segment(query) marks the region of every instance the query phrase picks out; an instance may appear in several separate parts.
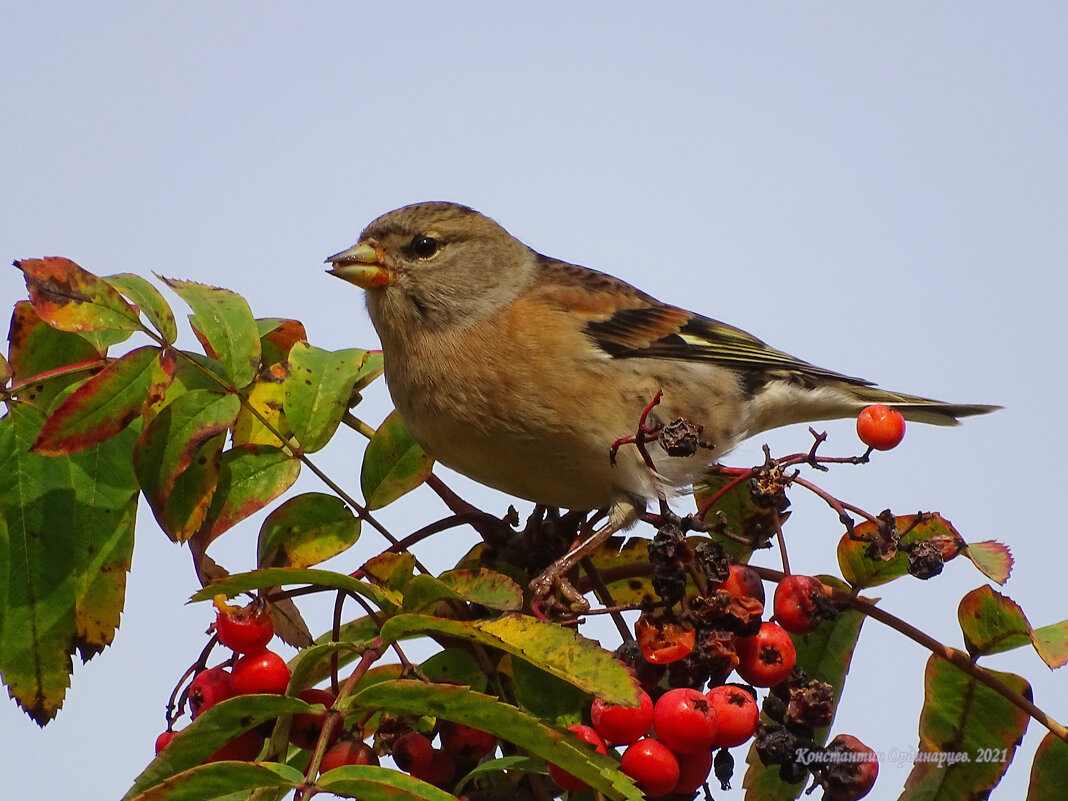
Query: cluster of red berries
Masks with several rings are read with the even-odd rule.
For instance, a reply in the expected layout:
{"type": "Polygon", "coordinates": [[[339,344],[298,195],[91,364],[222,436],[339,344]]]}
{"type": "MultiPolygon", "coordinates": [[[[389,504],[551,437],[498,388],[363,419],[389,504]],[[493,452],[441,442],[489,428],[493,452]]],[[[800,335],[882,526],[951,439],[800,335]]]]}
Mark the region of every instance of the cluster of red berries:
{"type": "MultiPolygon", "coordinates": [[[[265,601],[257,600],[242,608],[228,606],[219,598],[216,602],[218,613],[214,628],[219,643],[233,651],[233,657],[222,664],[197,672],[185,692],[192,720],[206,710],[229,698],[256,693],[285,694],[291,675],[285,660],[266,646],[274,636],[274,627],[265,601]]],[[[263,732],[251,730],[232,741],[206,760],[210,762],[224,760],[250,760],[255,758],[263,747],[263,732]]],[[[178,732],[170,728],[156,740],[156,754],[160,752],[178,732]]],[[[321,699],[304,698],[311,703],[323,702],[321,699]]],[[[323,691],[306,690],[305,693],[323,691]]]]}

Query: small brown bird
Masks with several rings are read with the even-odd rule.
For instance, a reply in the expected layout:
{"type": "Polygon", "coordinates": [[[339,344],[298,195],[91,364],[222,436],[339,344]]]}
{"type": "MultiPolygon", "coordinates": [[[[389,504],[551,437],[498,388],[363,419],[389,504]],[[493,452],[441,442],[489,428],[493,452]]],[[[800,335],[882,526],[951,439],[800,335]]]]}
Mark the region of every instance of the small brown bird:
{"type": "Polygon", "coordinates": [[[897,408],[907,419],[939,425],[957,425],[957,418],[994,411],[997,406],[952,404],[878,389],[867,381],[820,368],[777,350],[737,328],[664,303],[610,275],[543,256],[520,242],[494,221],[458,203],[432,202],[403,207],[377,218],[362,233],[356,245],[328,258],[331,273],[365,289],[369,315],[382,341],[386,381],[397,410],[422,446],[438,461],[488,486],[541,504],[572,509],[608,509],[608,522],[593,538],[599,540],[633,522],[649,500],[689,488],[709,466],[747,437],[787,424],[856,416],[868,404],[881,403],[897,408]],[[680,417],[702,427],[701,439],[710,445],[688,458],[670,458],[656,442],[648,446],[657,471],[648,470],[635,448],[622,448],[612,464],[611,443],[634,432],[642,410],[661,389],[664,395],[648,421],[659,425],[680,417]]]}

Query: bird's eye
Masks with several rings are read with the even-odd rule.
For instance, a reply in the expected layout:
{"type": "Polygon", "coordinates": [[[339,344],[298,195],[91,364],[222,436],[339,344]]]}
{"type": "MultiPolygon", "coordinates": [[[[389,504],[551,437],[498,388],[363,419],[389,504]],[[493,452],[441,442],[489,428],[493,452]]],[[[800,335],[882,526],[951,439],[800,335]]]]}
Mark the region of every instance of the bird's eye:
{"type": "Polygon", "coordinates": [[[428,259],[432,257],[441,249],[442,245],[441,241],[431,236],[420,235],[413,238],[409,244],[408,249],[413,256],[419,259],[428,259]]]}

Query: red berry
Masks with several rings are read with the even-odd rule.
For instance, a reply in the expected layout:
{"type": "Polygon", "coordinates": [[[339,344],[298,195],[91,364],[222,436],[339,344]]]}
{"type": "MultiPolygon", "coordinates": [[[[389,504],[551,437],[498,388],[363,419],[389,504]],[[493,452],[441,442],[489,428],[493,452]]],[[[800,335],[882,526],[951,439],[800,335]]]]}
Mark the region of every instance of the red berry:
{"type": "Polygon", "coordinates": [[[786,576],[776,587],[773,601],[775,620],[790,633],[805,634],[809,632],[823,619],[834,613],[828,599],[832,591],[817,578],[795,574],[786,576]]]}
{"type": "Polygon", "coordinates": [[[453,781],[455,770],[453,759],[442,749],[433,749],[429,763],[425,769],[417,771],[413,770],[412,776],[442,789],[447,788],[453,781]]]}
{"type": "Polygon", "coordinates": [[[290,672],[284,659],[270,650],[264,650],[258,653],[242,656],[233,666],[232,681],[235,694],[240,695],[256,693],[285,694],[290,677],[290,672]]]}
{"type": "Polygon", "coordinates": [[[777,684],[788,676],[796,663],[796,650],[787,632],[779,625],[773,622],[764,622],[756,635],[737,639],[736,648],[739,663],[736,669],[739,675],[748,683],[758,687],[769,687],[777,684]]]}
{"type": "Polygon", "coordinates": [[[657,700],[654,709],[653,724],[658,740],[677,754],[697,753],[711,748],[717,734],[717,722],[716,711],[700,691],[690,688],[676,688],[668,691],[657,700]]]}
{"type": "Polygon", "coordinates": [[[718,588],[726,591],[732,596],[741,598],[746,597],[756,598],[762,605],[765,601],[765,592],[763,583],[759,575],[752,567],[743,564],[733,563],[730,567],[730,577],[720,584],[718,588]]]}
{"type": "Polygon", "coordinates": [[[338,742],[329,748],[323,756],[320,766],[320,773],[324,773],[335,768],[347,765],[379,765],[379,759],[372,749],[363,742],[349,739],[338,742]]]}
{"type": "Polygon", "coordinates": [[[206,759],[205,763],[224,761],[239,761],[246,762],[254,760],[263,748],[264,736],[254,729],[245,732],[234,739],[206,759]]]}
{"type": "Polygon", "coordinates": [[[819,771],[818,782],[824,786],[824,801],[857,801],[869,793],[873,786],[878,774],[878,759],[876,753],[852,735],[837,735],[826,747],[825,751],[841,754],[843,758],[838,758],[828,762],[827,766],[819,771]]]}
{"type": "Polygon", "coordinates": [[[188,689],[188,700],[190,708],[191,717],[195,719],[199,715],[216,704],[237,694],[233,686],[231,673],[221,667],[215,667],[201,671],[195,676],[188,689]]]}
{"type": "Polygon", "coordinates": [[[219,643],[241,654],[255,653],[265,648],[274,635],[274,627],[265,601],[257,599],[244,608],[232,607],[220,601],[215,602],[218,609],[215,628],[219,643]]]}
{"type": "Polygon", "coordinates": [[[398,767],[403,771],[413,774],[426,772],[430,766],[434,750],[430,740],[426,735],[415,731],[410,731],[401,735],[394,740],[391,747],[391,754],[398,767]]]}
{"type": "MultiPolygon", "coordinates": [[[[588,785],[556,765],[549,763],[548,768],[549,777],[562,789],[577,792],[588,789],[588,785]]],[[[608,753],[607,745],[598,733],[593,728],[583,725],[573,725],[568,729],[582,740],[594,746],[594,750],[598,753],[604,754],[608,753]]]]}
{"type": "Polygon", "coordinates": [[[635,708],[608,704],[600,698],[595,698],[591,707],[591,719],[593,726],[603,739],[613,744],[629,745],[644,736],[648,731],[653,719],[653,703],[650,696],[643,690],[639,690],[639,706],[635,708]]]}
{"type": "Polygon", "coordinates": [[[679,779],[680,771],[678,760],[669,748],[657,740],[650,738],[644,738],[627,747],[620,760],[620,770],[629,777],[650,797],[659,797],[672,791],[679,779]]]}
{"type": "Polygon", "coordinates": [[[694,650],[696,631],[678,624],[643,615],[636,621],[634,626],[638,645],[645,660],[653,664],[666,664],[681,660],[694,650]]]}
{"type": "Polygon", "coordinates": [[[477,762],[495,749],[497,745],[497,739],[494,735],[466,725],[443,720],[439,728],[442,749],[456,761],[464,763],[472,763],[477,762]]]}
{"type": "MultiPolygon", "coordinates": [[[[322,704],[326,709],[320,712],[294,714],[290,726],[290,742],[297,747],[312,750],[317,743],[327,716],[327,711],[336,700],[336,696],[330,691],[316,688],[304,688],[297,696],[309,704],[322,704]]],[[[341,727],[335,727],[331,736],[331,743],[335,742],[341,733],[341,727]]]]}
{"type": "Polygon", "coordinates": [[[679,767],[679,777],[671,793],[676,794],[692,795],[704,784],[711,771],[713,759],[713,749],[707,749],[698,753],[676,755],[679,767]]]}
{"type": "Polygon", "coordinates": [[[871,448],[878,450],[888,450],[894,448],[902,441],[905,431],[905,421],[903,415],[898,411],[882,404],[875,404],[867,407],[860,412],[857,419],[857,433],[862,442],[871,448]]]}
{"type": "Polygon", "coordinates": [[[752,693],[740,687],[729,685],[723,685],[710,689],[706,696],[711,706],[716,710],[718,726],[714,747],[731,747],[742,744],[754,735],[759,721],[759,709],[752,693]]]}
{"type": "Polygon", "coordinates": [[[179,733],[172,730],[168,730],[160,734],[155,741],[155,754],[158,755],[171,741],[179,733]]]}

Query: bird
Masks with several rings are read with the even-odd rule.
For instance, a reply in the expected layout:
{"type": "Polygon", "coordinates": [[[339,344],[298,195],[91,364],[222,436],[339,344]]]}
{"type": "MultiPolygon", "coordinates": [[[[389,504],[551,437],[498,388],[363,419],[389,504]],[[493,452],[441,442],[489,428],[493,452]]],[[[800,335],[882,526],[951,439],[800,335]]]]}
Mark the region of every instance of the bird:
{"type": "MultiPolygon", "coordinates": [[[[454,202],[422,202],[390,211],[367,224],[354,246],[326,258],[330,273],[365,290],[366,309],[382,344],[385,381],[397,411],[417,441],[433,459],[485,485],[544,506],[607,512],[604,525],[590,537],[582,552],[639,519],[650,501],[685,492],[717,461],[745,439],[780,426],[855,416],[870,404],[885,404],[900,411],[908,421],[955,426],[961,417],[992,412],[1000,406],[950,403],[879,389],[869,381],[816,366],[777,349],[739,328],[663,302],[613,275],[539,254],[486,215],[454,202]],[[636,430],[639,418],[655,396],[660,402],[648,410],[647,424],[657,428],[680,418],[699,428],[702,446],[691,457],[673,458],[655,441],[646,445],[651,467],[636,447],[613,450],[612,445],[636,430]]],[[[536,582],[536,595],[562,587],[562,576],[580,557],[572,550],[536,582]]]]}

